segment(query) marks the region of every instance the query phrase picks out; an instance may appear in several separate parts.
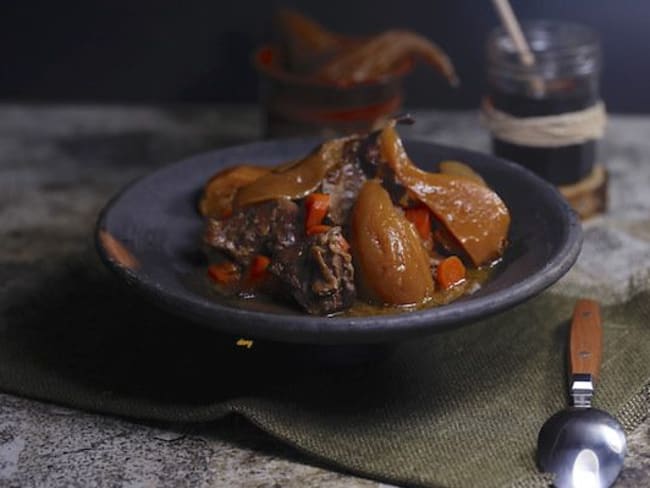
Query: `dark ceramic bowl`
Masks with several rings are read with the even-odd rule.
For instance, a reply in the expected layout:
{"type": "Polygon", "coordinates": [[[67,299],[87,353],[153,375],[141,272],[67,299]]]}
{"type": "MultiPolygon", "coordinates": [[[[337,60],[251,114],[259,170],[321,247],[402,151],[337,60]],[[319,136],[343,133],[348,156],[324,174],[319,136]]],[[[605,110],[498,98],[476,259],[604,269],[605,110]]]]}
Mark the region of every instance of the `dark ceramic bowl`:
{"type": "Polygon", "coordinates": [[[499,270],[480,291],[445,306],[414,312],[368,317],[326,317],[310,316],[288,308],[261,310],[239,303],[227,303],[211,290],[206,275],[206,263],[199,248],[203,222],[196,209],[197,198],[203,185],[212,174],[222,168],[240,163],[273,164],[304,155],[318,143],[316,139],[261,142],[206,153],[165,167],[133,183],[114,198],[101,213],[97,226],[97,242],[100,255],[107,266],[132,289],[169,312],[228,334],[278,342],[337,345],[390,343],[455,327],[509,308],[530,298],[555,282],[569,270],[579,254],[582,237],[580,224],[574,213],[554,187],[516,164],[484,154],[417,141],[405,141],[406,149],[414,162],[425,169],[434,169],[437,162],[447,159],[464,161],[478,171],[504,200],[511,212],[510,245],[499,270]]]}

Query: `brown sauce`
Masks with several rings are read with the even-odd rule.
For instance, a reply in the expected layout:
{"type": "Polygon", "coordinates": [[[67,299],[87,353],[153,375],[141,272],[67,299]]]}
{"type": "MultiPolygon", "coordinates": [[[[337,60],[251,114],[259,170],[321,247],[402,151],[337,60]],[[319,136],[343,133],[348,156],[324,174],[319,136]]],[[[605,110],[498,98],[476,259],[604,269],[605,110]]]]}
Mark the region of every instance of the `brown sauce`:
{"type": "Polygon", "coordinates": [[[349,309],[342,312],[340,316],[360,317],[365,316],[389,315],[433,308],[447,304],[473,292],[477,290],[485,284],[495,268],[487,267],[477,269],[473,268],[467,268],[467,278],[461,283],[448,289],[437,289],[433,294],[430,300],[419,306],[399,306],[371,304],[360,300],[356,300],[355,304],[349,309]]]}
{"type": "MultiPolygon", "coordinates": [[[[461,283],[449,289],[444,290],[440,289],[436,290],[430,300],[419,306],[397,306],[373,304],[357,299],[352,307],[336,314],[330,316],[335,317],[360,317],[390,315],[434,308],[453,302],[464,296],[469,295],[481,288],[490,278],[498,267],[498,264],[490,267],[467,268],[467,278],[461,283]]],[[[234,308],[243,309],[265,313],[301,315],[309,315],[300,310],[298,305],[287,302],[283,302],[261,293],[245,297],[235,296],[224,296],[209,278],[205,278],[211,294],[217,297],[216,301],[220,304],[234,308]]]]}

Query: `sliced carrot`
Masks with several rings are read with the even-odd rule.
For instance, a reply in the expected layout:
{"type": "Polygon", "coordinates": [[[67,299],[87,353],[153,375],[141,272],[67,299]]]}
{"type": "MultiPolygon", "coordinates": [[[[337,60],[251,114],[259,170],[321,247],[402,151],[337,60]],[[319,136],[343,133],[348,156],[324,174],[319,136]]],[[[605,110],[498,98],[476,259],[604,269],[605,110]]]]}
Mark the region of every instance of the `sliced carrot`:
{"type": "Polygon", "coordinates": [[[405,209],[405,217],[414,224],[421,238],[425,241],[431,240],[432,231],[431,228],[431,213],[427,206],[422,205],[415,207],[405,209]]]}
{"type": "Polygon", "coordinates": [[[331,229],[331,226],[327,225],[323,225],[321,224],[319,225],[315,225],[308,228],[307,229],[306,233],[310,236],[315,234],[324,233],[331,229]]]}
{"type": "Polygon", "coordinates": [[[436,278],[439,285],[444,289],[450,288],[464,281],[466,276],[466,268],[462,261],[456,256],[451,256],[446,258],[438,265],[436,278]]]}
{"type": "Polygon", "coordinates": [[[217,283],[225,285],[230,284],[239,279],[239,269],[234,263],[228,262],[221,263],[208,266],[208,274],[211,279],[217,283]]]}
{"type": "Polygon", "coordinates": [[[312,227],[322,224],[323,221],[328,211],[330,203],[330,195],[321,193],[311,193],[306,199],[305,203],[307,214],[306,213],[305,229],[308,230],[312,227]]]}
{"type": "Polygon", "coordinates": [[[267,269],[270,264],[271,260],[267,256],[261,255],[257,255],[252,259],[249,271],[250,278],[253,280],[259,280],[265,278],[267,273],[267,269]]]}

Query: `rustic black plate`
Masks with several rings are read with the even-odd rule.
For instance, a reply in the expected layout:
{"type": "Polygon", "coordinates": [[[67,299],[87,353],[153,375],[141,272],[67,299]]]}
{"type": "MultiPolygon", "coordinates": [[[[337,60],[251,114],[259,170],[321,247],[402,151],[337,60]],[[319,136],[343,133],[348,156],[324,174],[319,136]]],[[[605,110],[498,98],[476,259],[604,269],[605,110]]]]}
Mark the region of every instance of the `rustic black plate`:
{"type": "Polygon", "coordinates": [[[571,268],[579,253],[582,239],[581,226],[574,213],[554,187],[517,165],[485,154],[418,141],[405,141],[406,149],[414,162],[424,168],[434,169],[437,162],[448,158],[463,161],[474,167],[500,195],[511,211],[510,245],[500,270],[479,292],[448,305],[422,311],[381,316],[355,317],[316,317],[281,308],[263,311],[222,300],[211,291],[206,278],[206,264],[199,248],[203,221],[196,210],[197,197],[205,181],[220,168],[240,163],[273,164],[303,155],[318,143],[315,139],[260,142],[206,153],[165,167],[133,183],[114,198],[101,213],[97,225],[97,244],[101,258],[128,286],[170,312],[229,334],[281,342],[320,344],[367,344],[393,342],[467,323],[513,306],[530,298],[555,282],[571,268]]]}

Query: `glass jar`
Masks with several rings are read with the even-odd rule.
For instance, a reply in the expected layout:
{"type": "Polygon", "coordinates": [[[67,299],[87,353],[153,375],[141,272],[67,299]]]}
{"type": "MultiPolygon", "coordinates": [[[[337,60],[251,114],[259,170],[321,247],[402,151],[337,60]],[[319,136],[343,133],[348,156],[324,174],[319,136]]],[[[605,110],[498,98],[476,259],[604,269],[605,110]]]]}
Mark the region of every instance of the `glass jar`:
{"type": "MultiPolygon", "coordinates": [[[[552,116],[580,112],[594,106],[600,101],[599,90],[599,77],[601,69],[601,51],[598,36],[589,28],[575,24],[550,21],[534,21],[522,24],[522,29],[535,58],[534,66],[525,66],[521,62],[513,42],[502,28],[495,29],[488,38],[487,54],[488,103],[496,110],[514,118],[508,121],[515,124],[521,118],[552,116]]],[[[569,185],[583,179],[592,172],[596,156],[596,138],[559,146],[530,145],[502,139],[493,132],[492,142],[494,154],[522,165],[556,185],[569,185]]]]}
{"type": "Polygon", "coordinates": [[[287,72],[282,66],[281,57],[277,48],[271,45],[267,45],[260,48],[255,52],[253,61],[260,78],[260,101],[263,109],[264,125],[264,136],[269,137],[281,137],[307,135],[331,136],[370,131],[382,127],[391,117],[401,110],[403,98],[403,80],[413,67],[411,60],[406,60],[392,73],[371,81],[341,86],[309,79],[287,72]]]}

